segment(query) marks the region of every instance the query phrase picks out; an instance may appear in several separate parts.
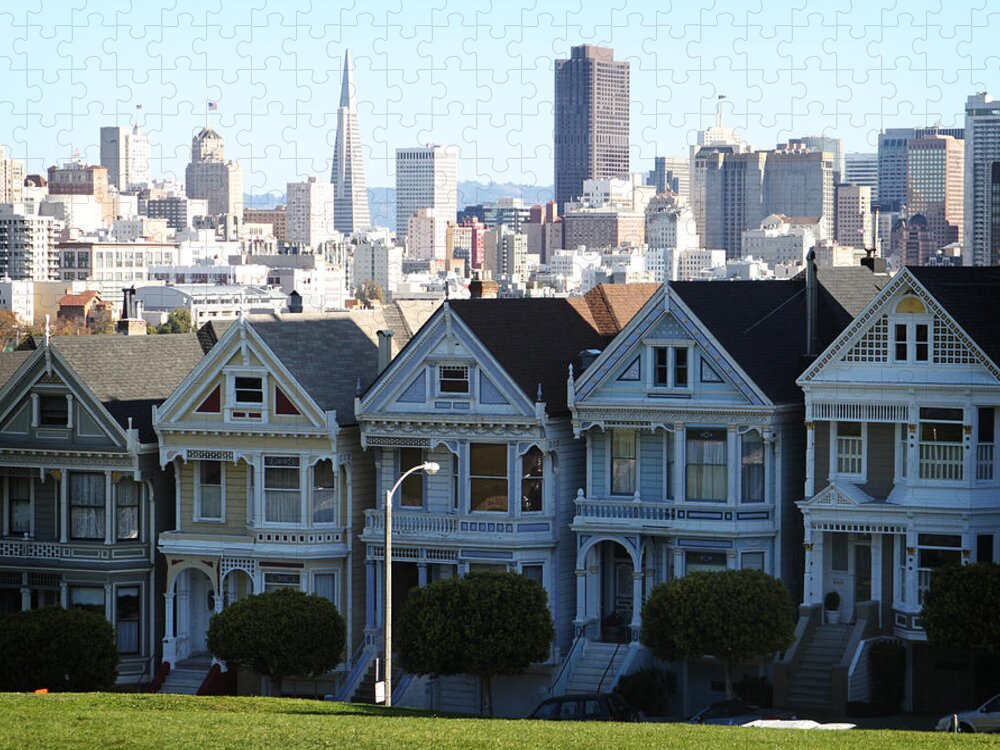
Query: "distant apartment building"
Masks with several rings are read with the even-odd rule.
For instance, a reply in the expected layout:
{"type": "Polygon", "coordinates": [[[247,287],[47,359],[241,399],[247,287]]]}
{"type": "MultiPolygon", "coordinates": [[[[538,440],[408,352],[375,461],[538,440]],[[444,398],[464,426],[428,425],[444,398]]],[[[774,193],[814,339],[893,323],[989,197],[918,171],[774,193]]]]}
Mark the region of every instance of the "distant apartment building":
{"type": "Polygon", "coordinates": [[[25,166],[22,160],[7,157],[3,146],[0,146],[0,204],[12,204],[24,202],[24,194],[25,166]]]}
{"type": "Polygon", "coordinates": [[[391,245],[375,243],[363,243],[353,246],[353,266],[352,277],[355,287],[359,286],[369,280],[374,280],[384,291],[387,301],[392,298],[392,292],[402,279],[403,248],[391,245]]]}
{"type": "Polygon", "coordinates": [[[584,180],[616,177],[630,172],[629,153],[630,131],[629,115],[630,93],[629,63],[614,60],[614,49],[589,45],[571,47],[569,59],[556,59],[554,73],[554,166],[555,198],[561,214],[566,203],[576,200],[582,194],[584,180]]]}
{"type": "Polygon", "coordinates": [[[64,242],[58,244],[59,279],[64,281],[89,280],[109,283],[103,289],[107,299],[120,290],[115,286],[130,285],[136,282],[146,282],[149,278],[149,267],[156,265],[177,265],[180,261],[178,244],[169,242],[110,242],[87,240],[64,242]]]}
{"type": "Polygon", "coordinates": [[[86,165],[78,161],[65,163],[62,167],[53,166],[48,168],[48,193],[50,198],[57,196],[81,196],[92,197],[95,202],[101,206],[102,221],[106,226],[114,218],[113,207],[109,197],[109,186],[107,169],[99,165],[86,165]]]}
{"type": "Polygon", "coordinates": [[[836,188],[836,206],[834,240],[840,244],[855,247],[867,248],[872,246],[873,239],[872,204],[872,194],[871,187],[866,185],[842,184],[836,188]]]}
{"type": "Polygon", "coordinates": [[[789,146],[802,148],[810,152],[826,152],[832,154],[833,181],[835,185],[845,181],[846,164],[842,141],[840,138],[828,136],[807,136],[798,138],[790,138],[788,142],[789,146]]]}
{"type": "Polygon", "coordinates": [[[624,245],[639,246],[645,242],[645,213],[629,211],[614,208],[589,208],[583,207],[570,210],[563,218],[563,245],[570,250],[582,246],[588,249],[605,249],[614,248],[624,245]]]}
{"type": "Polygon", "coordinates": [[[399,242],[405,240],[409,229],[409,219],[420,209],[430,209],[445,222],[455,220],[457,213],[457,151],[437,144],[423,147],[397,148],[396,153],[396,231],[399,242]]]}
{"type": "Polygon", "coordinates": [[[754,230],[744,230],[742,237],[742,256],[746,258],[750,257],[763,262],[772,267],[779,264],[803,264],[810,249],[816,244],[820,227],[819,217],[793,218],[778,214],[773,214],[764,218],[759,228],[754,230]]]}
{"type": "Polygon", "coordinates": [[[547,263],[554,251],[563,247],[563,229],[562,220],[558,213],[556,201],[550,201],[543,206],[532,206],[528,222],[524,222],[523,229],[527,237],[527,254],[539,256],[541,263],[547,263]]]}
{"type": "Polygon", "coordinates": [[[268,209],[258,208],[244,208],[243,215],[244,224],[269,224],[272,228],[272,236],[279,242],[285,242],[288,238],[288,215],[286,205],[268,209]]]}
{"type": "Polygon", "coordinates": [[[788,216],[819,216],[822,220],[824,238],[833,236],[835,207],[834,200],[834,157],[830,151],[812,151],[790,144],[768,153],[763,183],[762,204],[762,216],[779,213],[788,216]]]}
{"type": "Polygon", "coordinates": [[[935,126],[919,128],[887,128],[878,135],[878,190],[876,191],[879,209],[883,212],[898,213],[906,202],[907,147],[910,140],[930,135],[948,135],[958,139],[965,139],[965,129],[935,126]]]}
{"type": "Polygon", "coordinates": [[[1,204],[0,209],[0,278],[13,280],[50,281],[59,280],[59,258],[56,246],[62,226],[61,222],[48,216],[39,216],[26,212],[22,204],[1,204]]]}
{"type": "Polygon", "coordinates": [[[286,191],[287,239],[289,243],[315,247],[331,239],[337,234],[334,223],[334,186],[330,183],[319,181],[314,176],[303,182],[287,183],[286,191]]]}
{"type": "Polygon", "coordinates": [[[442,261],[446,259],[448,214],[440,209],[420,208],[410,215],[407,221],[408,230],[406,234],[406,257],[415,260],[433,260],[442,261]]]}
{"type": "Polygon", "coordinates": [[[169,228],[176,230],[181,230],[193,227],[195,223],[195,218],[209,214],[208,199],[196,199],[183,196],[167,196],[158,198],[151,198],[146,201],[145,215],[151,218],[161,218],[166,220],[169,228]]]}
{"type": "Polygon", "coordinates": [[[131,128],[112,126],[100,127],[100,163],[108,170],[108,183],[121,192],[146,186],[150,181],[150,146],[148,136],[142,133],[137,125],[131,128]]]}

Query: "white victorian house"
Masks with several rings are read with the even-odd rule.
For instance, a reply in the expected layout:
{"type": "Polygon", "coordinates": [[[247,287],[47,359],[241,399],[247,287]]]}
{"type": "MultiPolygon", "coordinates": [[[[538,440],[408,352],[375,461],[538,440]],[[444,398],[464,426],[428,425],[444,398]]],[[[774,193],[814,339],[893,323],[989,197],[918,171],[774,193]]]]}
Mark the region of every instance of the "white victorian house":
{"type": "Polygon", "coordinates": [[[836,707],[848,700],[870,700],[867,678],[860,669],[866,648],[878,637],[892,637],[907,645],[911,672],[906,702],[913,708],[934,708],[936,687],[950,692],[949,707],[970,679],[955,661],[936,658],[926,646],[920,619],[922,600],[936,569],[944,565],[998,560],[1000,537],[1000,476],[995,445],[1000,407],[1000,338],[996,330],[1000,306],[1000,271],[993,268],[906,267],[899,273],[797,380],[805,394],[807,437],[805,498],[798,503],[804,523],[805,575],[799,642],[786,657],[790,676],[785,703],[806,705],[815,700],[836,707]],[[818,692],[800,667],[817,649],[835,647],[830,688],[818,692]],[[837,601],[834,625],[828,612],[837,601]]]}

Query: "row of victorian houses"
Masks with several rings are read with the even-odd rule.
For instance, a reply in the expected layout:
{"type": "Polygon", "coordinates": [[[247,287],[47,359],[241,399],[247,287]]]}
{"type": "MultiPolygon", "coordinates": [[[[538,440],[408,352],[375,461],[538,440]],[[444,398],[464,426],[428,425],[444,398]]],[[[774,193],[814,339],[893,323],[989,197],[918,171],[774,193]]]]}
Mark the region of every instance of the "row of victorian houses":
{"type": "MultiPolygon", "coordinates": [[[[429,460],[442,466],[437,475],[413,474],[393,497],[393,597],[399,605],[410,589],[472,571],[514,571],[545,587],[557,630],[550,657],[519,677],[498,679],[494,692],[498,712],[522,716],[548,693],[608,690],[618,677],[652,662],[638,640],[643,601],[655,584],[695,571],[755,567],[782,579],[801,606],[795,645],[772,664],[749,668],[772,679],[777,703],[816,709],[872,698],[865,652],[882,639],[904,642],[911,666],[906,702],[917,709],[934,704],[934,690],[969,691],[973,666],[927,647],[918,615],[935,567],[1000,558],[1000,484],[994,440],[1000,403],[1000,269],[906,268],[891,278],[867,268],[811,268],[792,281],[603,285],[578,298],[397,303],[374,311],[247,318],[205,326],[195,335],[52,338],[0,356],[0,469],[3,491],[3,537],[0,541],[0,612],[59,604],[100,610],[117,628],[121,681],[149,682],[161,662],[201,665],[210,617],[241,597],[286,586],[329,597],[347,619],[348,645],[342,666],[316,689],[347,700],[368,690],[381,651],[384,495],[404,470],[429,460]],[[823,615],[824,598],[839,593],[838,624],[823,615]]],[[[473,712],[479,705],[476,680],[399,675],[394,681],[394,704],[473,712]]],[[[678,664],[680,713],[720,697],[721,672],[710,660],[678,664]]]]}

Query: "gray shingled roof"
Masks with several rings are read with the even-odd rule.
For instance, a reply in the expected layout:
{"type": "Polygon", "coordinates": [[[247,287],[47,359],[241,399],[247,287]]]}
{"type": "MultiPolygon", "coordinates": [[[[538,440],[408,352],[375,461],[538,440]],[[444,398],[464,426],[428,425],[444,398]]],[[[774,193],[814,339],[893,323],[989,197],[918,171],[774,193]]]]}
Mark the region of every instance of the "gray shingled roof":
{"type": "Polygon", "coordinates": [[[162,403],[176,388],[202,358],[203,352],[196,334],[166,334],[147,336],[100,335],[94,336],[61,336],[51,338],[51,344],[123,427],[127,426],[129,417],[139,431],[141,442],[152,442],[156,440],[152,428],[152,406],[162,403]]]}
{"type": "Polygon", "coordinates": [[[17,351],[10,351],[0,352],[0,386],[5,385],[20,367],[31,355],[30,351],[15,350],[17,351]]]}

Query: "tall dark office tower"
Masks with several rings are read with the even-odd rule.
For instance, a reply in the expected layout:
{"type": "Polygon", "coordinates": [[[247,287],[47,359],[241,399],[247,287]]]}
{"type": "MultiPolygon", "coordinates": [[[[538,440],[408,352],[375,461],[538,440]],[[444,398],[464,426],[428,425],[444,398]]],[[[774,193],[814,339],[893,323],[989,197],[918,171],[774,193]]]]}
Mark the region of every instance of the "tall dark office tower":
{"type": "Polygon", "coordinates": [[[584,180],[616,177],[629,172],[629,63],[614,60],[613,49],[587,45],[572,47],[570,59],[555,61],[555,100],[554,147],[555,195],[560,215],[567,201],[572,201],[581,195],[584,180]]]}

